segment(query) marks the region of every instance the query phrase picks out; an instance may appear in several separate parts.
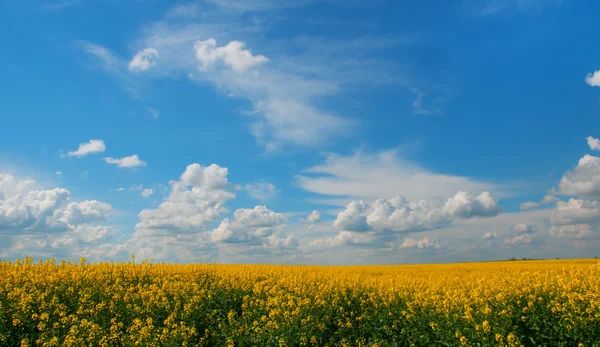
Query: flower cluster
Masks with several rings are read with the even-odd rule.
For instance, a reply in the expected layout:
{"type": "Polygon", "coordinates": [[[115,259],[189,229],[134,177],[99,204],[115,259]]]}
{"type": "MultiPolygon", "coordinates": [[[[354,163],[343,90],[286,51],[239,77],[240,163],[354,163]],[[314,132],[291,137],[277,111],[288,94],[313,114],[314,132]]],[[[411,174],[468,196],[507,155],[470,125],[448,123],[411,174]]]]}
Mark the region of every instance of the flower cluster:
{"type": "Polygon", "coordinates": [[[330,267],[196,264],[184,265],[142,262],[86,264],[84,258],[80,263],[26,260],[0,263],[0,346],[11,346],[435,346],[600,346],[600,263],[595,260],[569,260],[401,266],[330,267]]]}

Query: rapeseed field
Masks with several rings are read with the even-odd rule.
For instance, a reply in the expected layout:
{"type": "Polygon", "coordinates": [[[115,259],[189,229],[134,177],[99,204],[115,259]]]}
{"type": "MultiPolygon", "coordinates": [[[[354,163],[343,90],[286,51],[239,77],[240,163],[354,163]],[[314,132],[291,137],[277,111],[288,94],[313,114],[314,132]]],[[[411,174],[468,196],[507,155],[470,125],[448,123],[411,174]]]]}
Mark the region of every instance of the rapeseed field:
{"type": "Polygon", "coordinates": [[[600,346],[600,263],[596,260],[565,260],[422,265],[339,267],[196,264],[184,265],[143,262],[85,264],[84,258],[78,263],[26,260],[0,263],[0,346],[600,346]]]}

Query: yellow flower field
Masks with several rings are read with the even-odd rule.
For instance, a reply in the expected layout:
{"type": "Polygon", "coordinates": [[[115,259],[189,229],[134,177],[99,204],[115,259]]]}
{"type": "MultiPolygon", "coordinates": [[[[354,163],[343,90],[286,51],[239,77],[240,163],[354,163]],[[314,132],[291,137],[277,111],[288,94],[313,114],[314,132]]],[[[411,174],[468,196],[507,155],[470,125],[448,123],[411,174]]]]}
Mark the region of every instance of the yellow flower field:
{"type": "Polygon", "coordinates": [[[600,346],[600,263],[596,260],[565,260],[422,265],[343,267],[239,265],[120,263],[78,264],[51,261],[36,262],[29,258],[22,261],[0,263],[0,346],[600,346]]]}

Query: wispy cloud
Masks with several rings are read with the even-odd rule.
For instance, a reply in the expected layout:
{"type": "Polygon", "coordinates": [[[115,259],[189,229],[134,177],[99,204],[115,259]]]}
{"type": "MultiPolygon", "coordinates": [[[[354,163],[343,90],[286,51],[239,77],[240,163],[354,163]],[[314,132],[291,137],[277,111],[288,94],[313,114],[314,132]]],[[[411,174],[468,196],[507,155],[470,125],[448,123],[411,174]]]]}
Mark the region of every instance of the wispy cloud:
{"type": "Polygon", "coordinates": [[[278,190],[277,190],[276,186],[271,183],[263,181],[259,181],[252,183],[245,185],[244,190],[248,192],[249,195],[253,198],[263,202],[266,201],[272,197],[277,194],[278,190]]]}
{"type": "Polygon", "coordinates": [[[472,178],[432,172],[406,159],[396,150],[388,150],[375,153],[366,153],[360,150],[349,156],[329,154],[323,163],[306,169],[303,173],[296,176],[296,183],[298,187],[313,193],[337,198],[329,202],[335,204],[346,203],[353,198],[365,199],[388,198],[396,196],[405,196],[410,199],[433,199],[446,198],[452,196],[459,190],[465,190],[475,194],[490,190],[495,196],[504,197],[512,195],[512,189],[507,186],[477,180],[472,178]]]}
{"type": "Polygon", "coordinates": [[[158,110],[148,107],[147,110],[155,119],[158,119],[160,115],[160,112],[158,110]]]}
{"type": "Polygon", "coordinates": [[[42,5],[42,8],[46,10],[58,10],[82,4],[80,0],[65,0],[63,1],[54,1],[48,2],[42,5]]]}
{"type": "MultiPolygon", "coordinates": [[[[184,76],[204,86],[208,83],[224,94],[249,101],[250,105],[245,118],[249,131],[266,151],[275,152],[287,147],[314,147],[330,145],[340,138],[354,133],[359,127],[356,114],[338,114],[327,107],[328,98],[348,88],[358,89],[393,83],[408,85],[394,62],[381,60],[378,53],[383,50],[414,43],[418,36],[408,35],[391,38],[366,36],[340,41],[317,37],[301,36],[267,41],[261,38],[270,30],[267,12],[278,12],[284,9],[303,5],[312,1],[236,1],[215,0],[176,5],[169,10],[164,18],[145,27],[139,40],[131,45],[141,53],[150,48],[160,55],[160,60],[145,72],[146,76],[176,78],[184,76]],[[250,21],[245,12],[255,12],[250,21]]],[[[427,107],[422,103],[421,111],[427,107]]]]}
{"type": "Polygon", "coordinates": [[[463,7],[469,14],[477,16],[489,16],[498,15],[509,12],[516,13],[524,13],[539,12],[550,7],[556,6],[566,1],[567,0],[468,0],[463,3],[463,7]]]}
{"type": "Polygon", "coordinates": [[[84,52],[96,58],[100,61],[102,68],[108,72],[115,73],[119,73],[125,62],[104,46],[88,42],[82,41],[80,44],[84,52]]]}

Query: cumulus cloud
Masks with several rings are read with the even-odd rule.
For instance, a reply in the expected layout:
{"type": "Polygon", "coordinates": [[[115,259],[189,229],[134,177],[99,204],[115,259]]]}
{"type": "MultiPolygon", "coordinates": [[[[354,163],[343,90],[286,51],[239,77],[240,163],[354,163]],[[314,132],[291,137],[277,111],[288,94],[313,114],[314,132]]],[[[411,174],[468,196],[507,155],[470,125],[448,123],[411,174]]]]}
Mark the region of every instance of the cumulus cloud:
{"type": "Polygon", "coordinates": [[[566,237],[570,237],[581,238],[586,237],[592,235],[592,229],[591,225],[587,224],[573,224],[571,225],[553,225],[549,230],[550,234],[559,238],[566,237]]]}
{"type": "Polygon", "coordinates": [[[593,200],[584,200],[572,198],[566,202],[562,201],[557,202],[557,207],[552,211],[551,218],[552,224],[557,225],[584,224],[591,224],[600,223],[600,202],[593,200]]]}
{"type": "Polygon", "coordinates": [[[600,197],[600,158],[590,155],[586,155],[580,159],[577,166],[572,170],[567,172],[561,179],[558,186],[557,194],[564,195],[596,198],[600,197]]]}
{"type": "Polygon", "coordinates": [[[483,237],[486,240],[490,240],[498,238],[498,234],[493,232],[488,232],[484,234],[483,237]]]}
{"type": "Polygon", "coordinates": [[[523,234],[525,235],[520,235],[506,239],[505,241],[505,245],[511,245],[526,244],[530,244],[533,242],[533,238],[528,234],[523,234]]]}
{"type": "Polygon", "coordinates": [[[518,234],[531,234],[536,232],[538,228],[534,225],[530,225],[523,223],[519,223],[517,224],[516,224],[511,228],[513,232],[517,233],[518,234]]]}
{"type": "Polygon", "coordinates": [[[347,231],[341,231],[340,233],[332,237],[313,240],[309,242],[305,249],[309,252],[319,251],[332,248],[336,248],[352,244],[355,237],[351,232],[347,231]]]}
{"type": "Polygon", "coordinates": [[[235,193],[226,191],[228,170],[215,164],[205,167],[195,163],[187,166],[185,171],[180,175],[180,181],[171,181],[171,192],[167,199],[155,209],[143,209],[139,215],[140,221],[136,226],[137,235],[144,234],[150,235],[154,234],[165,235],[203,232],[208,224],[214,221],[227,211],[223,205],[225,201],[235,198],[235,193]]]}
{"type": "Polygon", "coordinates": [[[183,184],[208,191],[224,189],[227,185],[228,168],[218,167],[220,166],[213,164],[207,167],[204,167],[196,163],[188,165],[188,166],[184,172],[180,177],[181,181],[183,184]]]}
{"type": "Polygon", "coordinates": [[[120,192],[125,190],[125,188],[121,187],[116,189],[118,190],[116,191],[120,192]]]}
{"type": "Polygon", "coordinates": [[[320,221],[321,219],[321,215],[318,211],[314,210],[307,216],[306,221],[308,223],[316,223],[320,221]]]}
{"type": "Polygon", "coordinates": [[[144,167],[147,166],[147,163],[139,158],[137,154],[121,158],[116,158],[108,157],[104,158],[105,163],[116,165],[121,168],[127,168],[132,169],[140,167],[144,167]]]}
{"type": "Polygon", "coordinates": [[[215,38],[210,38],[206,40],[199,40],[194,43],[194,47],[197,59],[199,60],[202,70],[206,70],[220,61],[235,71],[242,72],[269,61],[264,55],[253,55],[250,50],[244,49],[245,43],[238,41],[230,41],[226,46],[217,47],[215,38]]]}
{"type": "Polygon", "coordinates": [[[559,201],[559,200],[556,196],[549,194],[545,196],[544,196],[541,202],[528,201],[519,204],[519,209],[523,211],[525,210],[529,210],[536,209],[544,205],[552,203],[559,201]]]}
{"type": "Polygon", "coordinates": [[[492,197],[489,192],[483,192],[474,198],[465,191],[460,191],[455,195],[448,199],[443,208],[443,212],[453,217],[463,218],[482,217],[489,217],[497,215],[499,211],[496,199],[492,197]]]}
{"type": "Polygon", "coordinates": [[[559,201],[559,200],[556,196],[552,195],[547,195],[542,199],[542,203],[545,204],[553,203],[559,201]]]}
{"type": "Polygon", "coordinates": [[[141,196],[146,198],[150,196],[154,193],[154,190],[150,188],[148,188],[144,189],[141,193],[141,196]]]}
{"type": "MultiPolygon", "coordinates": [[[[476,218],[492,217],[498,214],[499,208],[496,201],[488,192],[484,192],[474,197],[464,191],[460,191],[444,202],[423,200],[415,201],[410,201],[403,196],[389,199],[377,199],[371,204],[362,201],[352,201],[339,213],[333,224],[334,228],[340,230],[340,234],[333,238],[314,240],[310,246],[318,248],[348,244],[374,245],[379,247],[388,246],[402,234],[441,229],[452,225],[454,221],[476,218]]],[[[411,241],[407,241],[406,248],[411,241]]]]}
{"type": "Polygon", "coordinates": [[[95,200],[90,200],[77,203],[75,202],[68,204],[64,211],[64,219],[70,224],[80,224],[91,223],[105,220],[109,214],[110,214],[114,211],[111,205],[95,200]]]}
{"type": "Polygon", "coordinates": [[[440,246],[439,242],[435,239],[431,239],[427,237],[424,237],[423,239],[417,240],[410,238],[405,238],[403,242],[400,246],[400,248],[408,248],[406,249],[415,248],[419,249],[430,248],[440,248],[440,246]]]}
{"type": "Polygon", "coordinates": [[[94,200],[90,200],[79,202],[69,202],[70,192],[62,187],[49,190],[34,190],[27,184],[23,184],[15,190],[3,189],[6,183],[18,181],[10,174],[0,174],[0,191],[3,197],[0,201],[0,229],[16,233],[39,232],[62,232],[67,231],[78,225],[83,224],[104,221],[113,211],[112,205],[94,200]]]}
{"type": "Polygon", "coordinates": [[[586,76],[585,81],[588,85],[593,86],[600,86],[600,70],[598,70],[591,73],[590,73],[586,76]]]}
{"type": "Polygon", "coordinates": [[[81,247],[101,244],[107,240],[108,235],[113,232],[109,226],[95,225],[93,223],[104,222],[114,211],[111,205],[95,200],[89,200],[78,202],[70,201],[70,191],[63,188],[57,188],[45,190],[36,189],[34,180],[20,179],[6,173],[0,173],[0,229],[3,235],[10,235],[13,241],[9,249],[3,250],[19,256],[26,254],[44,254],[48,256],[71,256],[76,253],[82,251],[81,247]],[[62,247],[67,244],[71,247],[62,247]]]}
{"type": "MultiPolygon", "coordinates": [[[[576,167],[565,173],[559,182],[557,189],[553,189],[552,193],[560,195],[573,196],[566,201],[556,200],[556,208],[552,210],[550,220],[552,225],[549,230],[550,234],[557,237],[571,237],[580,238],[589,236],[594,234],[600,232],[600,158],[586,154],[579,161],[576,167]]],[[[594,149],[598,140],[590,136],[586,139],[591,149],[594,149]]]]}
{"type": "Polygon", "coordinates": [[[313,230],[316,224],[320,222],[321,220],[321,215],[319,211],[315,210],[313,210],[307,217],[303,217],[298,219],[298,222],[302,223],[304,226],[304,230],[313,230]]]}
{"type": "Polygon", "coordinates": [[[68,152],[66,155],[61,155],[62,158],[66,156],[71,157],[75,157],[79,158],[90,154],[97,153],[103,153],[106,149],[104,141],[99,139],[93,139],[88,142],[79,144],[78,150],[68,152]]]}
{"type": "Polygon", "coordinates": [[[222,243],[241,243],[264,242],[265,239],[276,234],[278,227],[282,226],[285,222],[285,218],[282,214],[271,211],[264,206],[257,206],[253,209],[239,209],[235,211],[232,219],[227,218],[222,221],[219,226],[210,232],[210,238],[213,242],[222,243]]]}
{"type": "Polygon", "coordinates": [[[260,201],[265,201],[274,196],[277,192],[276,186],[270,183],[262,181],[258,181],[260,182],[255,182],[250,184],[246,184],[244,188],[252,198],[256,199],[260,201]]]}
{"type": "Polygon", "coordinates": [[[156,65],[156,59],[160,56],[157,50],[153,48],[149,47],[144,49],[136,54],[129,63],[128,68],[130,72],[140,72],[145,71],[151,68],[156,65]]]}
{"type": "Polygon", "coordinates": [[[347,205],[345,209],[338,214],[333,226],[340,230],[363,232],[374,230],[400,232],[414,232],[438,229],[450,225],[454,219],[466,219],[476,217],[487,217],[494,216],[500,211],[496,201],[488,192],[484,192],[474,197],[463,191],[459,191],[442,205],[424,200],[416,201],[408,201],[404,196],[390,199],[377,199],[371,206],[362,201],[354,201],[347,205]]]}
{"type": "Polygon", "coordinates": [[[586,138],[588,144],[591,150],[600,150],[600,139],[595,138],[591,136],[590,136],[586,138]]]}

